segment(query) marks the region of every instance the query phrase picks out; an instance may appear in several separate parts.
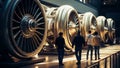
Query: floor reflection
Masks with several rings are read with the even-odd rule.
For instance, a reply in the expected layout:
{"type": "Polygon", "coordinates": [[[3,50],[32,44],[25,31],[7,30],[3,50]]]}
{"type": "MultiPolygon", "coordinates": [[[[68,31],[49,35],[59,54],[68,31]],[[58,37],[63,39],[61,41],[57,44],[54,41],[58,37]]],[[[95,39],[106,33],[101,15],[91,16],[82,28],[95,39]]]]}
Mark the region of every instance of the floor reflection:
{"type": "MultiPolygon", "coordinates": [[[[64,66],[59,66],[58,59],[57,60],[57,55],[40,55],[40,57],[45,57],[46,61],[45,59],[45,62],[38,63],[33,65],[30,65],[22,67],[23,68],[85,68],[96,62],[100,61],[98,60],[93,60],[95,59],[91,60],[86,60],[86,50],[83,50],[82,54],[82,58],[81,63],[82,64],[78,65],[77,66],[76,61],[77,63],[75,55],[64,56],[63,62],[64,64],[64,66]]],[[[120,46],[109,46],[111,47],[101,48],[100,51],[100,55],[101,53],[100,57],[101,59],[100,60],[108,56],[109,55],[110,55],[120,50],[120,46]]],[[[104,66],[102,65],[104,64],[100,63],[100,67],[104,66]]],[[[109,58],[108,59],[109,61],[109,58]]]]}

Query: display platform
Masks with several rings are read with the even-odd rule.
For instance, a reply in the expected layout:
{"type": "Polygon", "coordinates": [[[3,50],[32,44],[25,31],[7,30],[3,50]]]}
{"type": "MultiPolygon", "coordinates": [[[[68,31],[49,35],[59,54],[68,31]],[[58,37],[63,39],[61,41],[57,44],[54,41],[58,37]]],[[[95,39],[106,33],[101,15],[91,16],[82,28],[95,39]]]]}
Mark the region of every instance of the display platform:
{"type": "MultiPolygon", "coordinates": [[[[44,46],[40,53],[38,54],[41,55],[58,55],[58,53],[56,47],[55,47],[52,45],[47,45],[49,46],[44,46]]],[[[64,55],[73,55],[75,53],[72,51],[67,49],[63,49],[65,50],[64,55]]]]}
{"type": "Polygon", "coordinates": [[[0,58],[0,67],[7,68],[16,68],[28,65],[38,63],[44,62],[45,60],[45,58],[44,57],[41,57],[37,58],[28,59],[16,60],[18,59],[10,60],[4,60],[0,58]]]}
{"type": "MultiPolygon", "coordinates": [[[[57,55],[58,53],[56,49],[52,49],[52,50],[47,51],[49,50],[43,50],[38,54],[43,55],[57,55]]],[[[64,55],[67,55],[65,56],[69,55],[73,55],[75,53],[72,51],[65,51],[64,55]]]]}

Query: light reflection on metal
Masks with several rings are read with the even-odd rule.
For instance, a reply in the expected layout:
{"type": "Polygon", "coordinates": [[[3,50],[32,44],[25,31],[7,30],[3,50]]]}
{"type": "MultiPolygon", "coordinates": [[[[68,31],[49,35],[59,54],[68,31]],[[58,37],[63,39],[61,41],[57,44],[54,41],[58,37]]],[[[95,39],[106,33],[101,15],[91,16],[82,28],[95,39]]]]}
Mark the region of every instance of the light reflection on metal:
{"type": "MultiPolygon", "coordinates": [[[[86,40],[86,36],[89,30],[91,30],[93,34],[96,31],[98,31],[100,35],[102,40],[103,40],[105,43],[108,38],[108,24],[106,18],[103,16],[101,16],[97,17],[97,20],[96,17],[93,13],[89,12],[87,12],[83,14],[78,14],[76,10],[71,6],[67,5],[63,5],[59,7],[48,7],[44,5],[46,13],[48,30],[47,35],[47,43],[51,45],[52,47],[56,47],[54,46],[54,42],[56,38],[57,36],[58,38],[58,33],[61,32],[63,32],[63,35],[65,39],[66,47],[69,50],[73,50],[71,46],[72,45],[71,43],[77,32],[79,29],[81,32],[81,33],[84,37],[86,40]]],[[[112,32],[114,32],[113,30],[112,32]]]]}
{"type": "Polygon", "coordinates": [[[35,66],[35,68],[39,68],[39,66],[35,66]]]}
{"type": "Polygon", "coordinates": [[[107,18],[108,26],[108,34],[111,41],[115,41],[115,23],[112,18],[107,18]]]}
{"type": "Polygon", "coordinates": [[[81,27],[80,25],[81,29],[80,27],[81,33],[84,37],[85,39],[86,37],[86,36],[89,30],[91,30],[92,34],[93,33],[96,31],[97,23],[96,18],[91,12],[87,12],[83,14],[79,14],[79,18],[81,22],[80,21],[81,25],[81,27]]]}
{"type": "MultiPolygon", "coordinates": [[[[5,0],[3,1],[4,3],[3,8],[0,8],[0,12],[1,10],[5,10],[4,11],[0,13],[0,14],[4,14],[0,16],[3,16],[2,18],[0,17],[0,19],[2,26],[0,26],[1,30],[0,28],[0,40],[3,40],[0,44],[3,44],[0,47],[0,53],[5,56],[7,55],[12,57],[12,56],[19,59],[23,59],[30,58],[37,54],[42,50],[45,40],[46,40],[47,26],[45,14],[45,12],[39,0],[9,0],[5,0]],[[6,51],[4,55],[4,53],[5,49],[6,51]],[[2,53],[3,51],[3,54],[2,53]]],[[[3,0],[0,0],[1,1],[3,0]]]]}
{"type": "Polygon", "coordinates": [[[107,19],[103,16],[99,16],[98,15],[97,20],[98,24],[97,22],[98,27],[97,28],[99,32],[101,38],[103,42],[107,42],[105,41],[108,40],[108,26],[107,19]]]}
{"type": "Polygon", "coordinates": [[[61,6],[57,8],[51,7],[53,8],[45,7],[47,20],[48,26],[48,31],[47,38],[48,36],[47,42],[50,44],[54,44],[54,41],[57,36],[58,38],[58,33],[61,32],[63,32],[63,35],[65,39],[66,47],[66,48],[71,50],[72,49],[71,45],[73,45],[71,43],[78,30],[80,27],[79,23],[78,14],[76,10],[71,6],[67,5],[62,5],[64,6],[61,6]]]}
{"type": "Polygon", "coordinates": [[[39,57],[37,53],[34,57],[37,59],[38,57],[39,59],[39,57]]]}
{"type": "Polygon", "coordinates": [[[45,58],[46,63],[49,59],[49,57],[47,55],[45,58]]]}

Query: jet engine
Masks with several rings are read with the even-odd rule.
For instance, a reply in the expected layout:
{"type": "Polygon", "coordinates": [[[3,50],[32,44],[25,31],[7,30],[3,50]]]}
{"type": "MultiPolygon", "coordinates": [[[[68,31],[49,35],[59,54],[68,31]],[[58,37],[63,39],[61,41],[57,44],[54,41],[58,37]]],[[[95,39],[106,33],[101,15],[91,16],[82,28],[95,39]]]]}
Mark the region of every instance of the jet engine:
{"type": "Polygon", "coordinates": [[[63,32],[63,37],[65,38],[66,48],[67,50],[71,50],[72,48],[72,43],[71,43],[77,32],[80,27],[80,25],[77,11],[71,6],[67,5],[63,5],[59,7],[48,7],[44,5],[44,6],[46,13],[47,21],[48,25],[48,29],[47,40],[48,38],[47,43],[55,45],[54,44],[54,40],[55,42],[56,37],[58,37],[59,32],[63,32]]]}
{"type": "Polygon", "coordinates": [[[108,26],[107,19],[103,16],[98,16],[97,19],[98,25],[97,23],[97,28],[101,38],[103,42],[107,42],[108,38],[108,26]]]}
{"type": "Polygon", "coordinates": [[[0,26],[0,54],[4,55],[9,54],[7,55],[13,56],[19,58],[28,58],[32,57],[40,52],[43,47],[44,43],[46,39],[47,33],[47,26],[46,21],[45,12],[39,0],[0,0],[0,18],[1,25],[0,26]]]}
{"type": "Polygon", "coordinates": [[[93,33],[98,30],[96,29],[97,27],[97,21],[95,16],[93,16],[95,15],[90,12],[87,12],[83,14],[79,14],[79,17],[81,25],[80,27],[81,33],[84,37],[86,40],[86,36],[88,33],[88,31],[91,31],[93,33]]]}
{"type": "Polygon", "coordinates": [[[113,43],[114,43],[116,38],[115,37],[115,23],[113,19],[111,18],[107,18],[108,26],[108,32],[109,40],[113,43]]]}

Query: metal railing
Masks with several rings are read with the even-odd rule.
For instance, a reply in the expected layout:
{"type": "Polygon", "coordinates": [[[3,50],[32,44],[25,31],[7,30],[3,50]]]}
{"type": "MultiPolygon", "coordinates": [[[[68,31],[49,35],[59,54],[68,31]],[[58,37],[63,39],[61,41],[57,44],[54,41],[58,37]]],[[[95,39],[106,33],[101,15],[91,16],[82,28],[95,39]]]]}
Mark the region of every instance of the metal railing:
{"type": "Polygon", "coordinates": [[[99,60],[98,62],[92,63],[92,64],[87,66],[86,68],[120,68],[120,51],[118,52],[117,52],[113,54],[111,54],[111,55],[99,60]]]}

